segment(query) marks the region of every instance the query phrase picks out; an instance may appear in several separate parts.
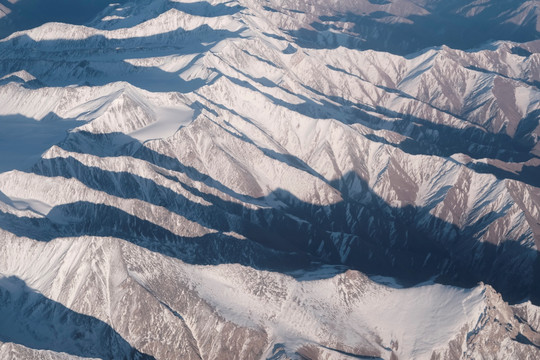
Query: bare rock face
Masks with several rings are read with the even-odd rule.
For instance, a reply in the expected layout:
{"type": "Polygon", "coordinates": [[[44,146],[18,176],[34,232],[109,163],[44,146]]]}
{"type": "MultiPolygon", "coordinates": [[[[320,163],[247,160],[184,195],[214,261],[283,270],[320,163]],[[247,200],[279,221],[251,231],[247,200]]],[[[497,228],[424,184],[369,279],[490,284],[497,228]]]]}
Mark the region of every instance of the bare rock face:
{"type": "Polygon", "coordinates": [[[199,2],[157,0],[109,5],[83,26],[57,22],[14,33],[0,41],[0,322],[0,358],[203,359],[534,359],[540,357],[539,267],[540,215],[540,44],[538,40],[538,6],[533,3],[411,1],[256,1],[252,0],[199,2]],[[483,35],[457,36],[455,24],[463,31],[484,29],[483,35]]]}
{"type": "MultiPolygon", "coordinates": [[[[25,347],[21,345],[10,342],[6,343],[0,343],[0,353],[3,359],[11,360],[20,359],[26,359],[49,360],[64,360],[83,359],[83,358],[70,355],[63,353],[59,353],[51,351],[45,350],[37,350],[25,347]]],[[[84,359],[88,359],[86,356],[84,359]]]]}
{"type": "Polygon", "coordinates": [[[533,304],[509,305],[489,286],[485,286],[485,306],[476,324],[469,328],[463,328],[459,336],[451,343],[448,349],[441,353],[434,353],[434,358],[477,358],[503,359],[511,357],[521,359],[534,359],[538,354],[538,328],[524,319],[519,315],[525,309],[538,309],[533,304]]]}
{"type": "Polygon", "coordinates": [[[477,357],[487,357],[496,352],[499,358],[505,358],[509,356],[524,359],[531,359],[537,356],[534,351],[531,351],[531,347],[540,348],[540,338],[538,334],[538,327],[534,327],[519,316],[519,310],[513,306],[509,306],[502,301],[501,296],[491,289],[489,289],[488,298],[488,306],[484,316],[473,332],[477,329],[483,332],[483,328],[488,327],[486,332],[490,332],[490,340],[485,339],[481,341],[470,340],[471,343],[476,343],[471,348],[471,355],[477,357]],[[520,345],[515,344],[517,341],[520,345]]]}
{"type": "Polygon", "coordinates": [[[405,289],[390,278],[375,277],[371,279],[361,273],[351,270],[332,276],[336,269],[309,271],[296,278],[276,272],[261,271],[239,265],[196,266],[153,252],[119,239],[86,237],[57,239],[48,243],[5,235],[7,246],[1,251],[2,274],[12,274],[1,279],[3,317],[11,326],[2,328],[2,337],[6,342],[1,348],[8,358],[22,358],[33,356],[44,359],[89,357],[104,358],[168,358],[178,356],[191,359],[228,357],[233,359],[258,358],[285,359],[309,358],[320,359],[375,357],[386,359],[415,358],[455,359],[480,357],[502,359],[511,355],[526,359],[538,356],[536,323],[523,314],[536,314],[538,308],[529,303],[510,306],[487,284],[469,290],[429,283],[405,289]],[[55,341],[55,334],[60,334],[62,341],[55,341]]]}

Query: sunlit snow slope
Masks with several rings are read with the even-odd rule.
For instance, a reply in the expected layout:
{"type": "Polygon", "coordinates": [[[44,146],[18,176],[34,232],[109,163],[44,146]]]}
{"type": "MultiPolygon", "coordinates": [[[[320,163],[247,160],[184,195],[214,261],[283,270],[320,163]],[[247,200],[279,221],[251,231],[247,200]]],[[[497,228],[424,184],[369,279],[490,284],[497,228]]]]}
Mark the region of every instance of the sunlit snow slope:
{"type": "Polygon", "coordinates": [[[130,359],[535,359],[540,357],[540,257],[540,43],[537,2],[390,1],[254,0],[196,2],[155,0],[112,4],[86,25],[50,23],[0,39],[0,334],[0,359],[69,359],[73,358],[130,359]],[[486,36],[455,37],[454,22],[442,23],[438,33],[432,26],[443,18],[458,19],[461,29],[484,27],[486,36]]]}

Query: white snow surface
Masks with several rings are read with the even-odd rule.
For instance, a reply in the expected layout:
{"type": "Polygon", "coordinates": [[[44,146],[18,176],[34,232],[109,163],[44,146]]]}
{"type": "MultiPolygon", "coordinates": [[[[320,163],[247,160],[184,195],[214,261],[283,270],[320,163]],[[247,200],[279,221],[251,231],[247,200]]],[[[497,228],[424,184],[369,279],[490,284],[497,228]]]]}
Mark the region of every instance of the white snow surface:
{"type": "MultiPolygon", "coordinates": [[[[445,347],[464,326],[474,326],[485,306],[484,285],[468,290],[435,284],[399,289],[384,286],[373,282],[359,272],[349,271],[322,280],[298,280],[279,273],[260,271],[238,265],[194,266],[154,253],[149,253],[131,244],[114,239],[96,238],[56,239],[49,243],[40,243],[30,240],[8,240],[10,245],[0,252],[0,275],[5,278],[16,276],[37,291],[68,306],[72,306],[92,297],[95,290],[86,287],[87,277],[82,275],[117,264],[125,264],[125,270],[115,275],[119,284],[126,283],[125,276],[130,277],[163,302],[174,293],[165,295],[165,288],[159,288],[161,274],[167,274],[161,280],[174,281],[168,285],[183,292],[192,289],[200,300],[205,302],[227,321],[250,328],[264,328],[268,335],[270,344],[282,344],[292,353],[305,345],[316,344],[354,350],[372,348],[382,352],[381,358],[389,359],[393,347],[398,358],[415,359],[429,359],[434,350],[445,347]],[[32,262],[32,270],[22,264],[32,262]]],[[[110,302],[118,302],[124,289],[120,286],[109,289],[110,302]]],[[[97,303],[86,311],[96,315],[106,310],[106,306],[97,303]]],[[[189,323],[194,314],[186,312],[183,319],[189,323]]],[[[197,331],[198,323],[191,323],[193,331],[197,331]]],[[[262,358],[271,357],[271,348],[262,358]]],[[[169,305],[173,310],[177,306],[174,301],[169,305]]],[[[97,317],[111,316],[106,313],[97,317]]],[[[306,276],[315,277],[316,273],[306,276]]]]}
{"type": "Polygon", "coordinates": [[[193,120],[193,110],[187,108],[161,108],[156,111],[156,121],[142,128],[136,130],[127,134],[130,136],[142,142],[164,138],[174,135],[174,133],[182,127],[190,124],[193,120]]]}

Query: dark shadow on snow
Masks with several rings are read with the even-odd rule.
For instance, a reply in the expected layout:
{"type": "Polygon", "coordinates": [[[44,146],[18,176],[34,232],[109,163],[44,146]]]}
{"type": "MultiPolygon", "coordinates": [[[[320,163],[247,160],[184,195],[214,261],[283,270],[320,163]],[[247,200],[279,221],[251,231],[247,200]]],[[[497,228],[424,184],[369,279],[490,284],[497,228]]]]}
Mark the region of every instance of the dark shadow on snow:
{"type": "Polygon", "coordinates": [[[113,3],[123,3],[127,0],[117,0],[119,1],[106,0],[19,0],[14,3],[7,0],[0,0],[0,4],[11,10],[8,14],[0,19],[0,38],[4,38],[16,31],[20,31],[30,29],[41,25],[48,22],[60,22],[72,24],[83,24],[91,20],[109,5],[113,3]]]}
{"type": "MultiPolygon", "coordinates": [[[[455,154],[465,154],[474,159],[490,158],[508,162],[525,162],[539,157],[531,153],[537,143],[531,132],[540,124],[540,110],[534,110],[521,120],[513,137],[503,133],[494,133],[473,125],[461,129],[430,121],[410,114],[397,112],[380,106],[375,107],[353,102],[338,96],[328,96],[312,88],[303,86],[308,90],[320,97],[317,102],[302,95],[294,94],[304,102],[299,104],[291,104],[264,91],[264,87],[269,87],[263,80],[253,78],[237,69],[235,70],[264,86],[258,88],[246,81],[224,75],[228,80],[237,85],[261,94],[277,105],[311,118],[322,119],[334,119],[349,125],[359,123],[375,131],[386,130],[397,133],[406,138],[399,143],[391,143],[384,138],[375,134],[363,135],[370,140],[396,147],[407,153],[415,155],[421,154],[448,158],[455,154]]],[[[492,174],[501,179],[509,178],[518,180],[537,187],[540,181],[537,175],[538,167],[524,166],[522,170],[515,173],[511,173],[492,166],[485,166],[481,164],[468,164],[470,168],[478,172],[492,174]]],[[[220,104],[215,105],[236,115],[234,110],[225,108],[220,104]]],[[[314,174],[307,165],[300,165],[303,169],[314,174]]],[[[266,152],[267,156],[277,158],[266,152]]],[[[280,87],[284,92],[289,91],[280,87]]],[[[459,116],[449,113],[458,118],[459,116]]]]}
{"type": "Polygon", "coordinates": [[[43,152],[55,144],[66,138],[67,131],[81,125],[81,121],[60,118],[52,112],[39,121],[19,114],[15,115],[0,115],[0,173],[16,169],[19,170],[26,170],[39,160],[43,152]]]}
{"type": "MultiPolygon", "coordinates": [[[[0,215],[0,223],[3,228],[17,235],[47,241],[56,237],[89,235],[118,237],[190,263],[240,263],[258,268],[289,272],[296,270],[309,269],[308,263],[342,265],[371,274],[396,277],[405,284],[414,284],[437,276],[440,282],[469,287],[480,281],[490,284],[509,301],[518,301],[528,297],[538,304],[540,272],[536,250],[522,244],[527,238],[488,239],[501,245],[477,241],[490,225],[507,213],[508,209],[502,209],[500,213],[490,213],[468,227],[459,228],[430,214],[431,208],[411,206],[395,207],[388,204],[370,189],[369,185],[353,172],[331,183],[346,199],[334,205],[322,206],[306,203],[283,190],[277,190],[265,197],[256,199],[244,197],[242,201],[259,205],[271,200],[271,206],[253,208],[203,192],[173,176],[167,176],[191,193],[202,198],[212,205],[207,206],[196,203],[151,180],[125,172],[113,172],[86,166],[72,158],[42,159],[32,170],[37,174],[48,176],[74,177],[89,187],[125,199],[136,198],[160,206],[218,232],[198,238],[180,237],[148,221],[137,218],[113,207],[82,202],[58,206],[44,219],[19,218],[5,213],[0,215]],[[223,233],[234,231],[249,240],[239,240],[223,233]]],[[[155,153],[149,149],[133,151],[137,147],[123,146],[107,156],[130,155],[148,160],[158,166],[185,173],[190,178],[226,192],[227,188],[218,181],[182,165],[178,160],[155,153]]],[[[63,146],[70,150],[73,145],[87,143],[87,134],[72,133],[63,146]]],[[[108,147],[96,146],[96,150],[108,147]]],[[[232,193],[233,198],[240,199],[232,193]]]]}
{"type": "Polygon", "coordinates": [[[153,357],[142,353],[133,347],[106,323],[94,317],[78,313],[53,300],[49,299],[27,286],[25,282],[17,277],[12,276],[0,278],[0,342],[11,342],[29,348],[39,350],[48,350],[60,353],[64,353],[74,356],[107,359],[154,359],[153,357]]]}
{"type": "MultiPolygon", "coordinates": [[[[46,218],[27,218],[0,213],[1,227],[17,235],[47,242],[57,237],[89,235],[118,237],[155,251],[193,263],[215,264],[232,262],[277,271],[305,270],[309,263],[344,265],[367,273],[397,277],[405,283],[413,284],[437,276],[440,282],[472,287],[478,281],[489,283],[509,301],[517,301],[527,297],[539,303],[540,267],[536,250],[520,244],[524,239],[491,239],[495,244],[477,241],[487,227],[506,213],[490,213],[468,228],[461,229],[430,214],[431,208],[410,206],[396,207],[387,204],[356,173],[349,173],[330,184],[344,195],[345,201],[329,206],[321,206],[305,203],[285,191],[277,190],[263,198],[252,198],[238,193],[192,167],[185,166],[176,159],[158,153],[123,134],[96,135],[74,131],[61,146],[66,150],[102,156],[132,156],[166,169],[180,172],[237,200],[256,205],[275,204],[271,206],[253,208],[203,192],[174,176],[167,176],[188,191],[210,202],[212,206],[198,204],[151,180],[125,172],[113,172],[86,166],[73,158],[43,159],[31,170],[41,176],[75,178],[88,187],[125,199],[139,199],[164,208],[218,232],[197,238],[180,237],[159,226],[113,207],[83,201],[55,207],[46,218]],[[234,231],[249,240],[239,240],[224,233],[234,231]]],[[[34,41],[26,36],[20,36],[0,45],[1,57],[18,61],[0,61],[0,77],[26,68],[27,63],[41,61],[32,54],[53,51],[57,57],[75,53],[80,57],[63,64],[64,76],[47,85],[64,86],[75,84],[103,85],[115,81],[127,81],[135,86],[151,91],[192,92],[205,85],[205,80],[185,81],[178,76],[182,71],[170,73],[155,67],[135,66],[123,60],[145,57],[145,49],[152,48],[150,56],[203,54],[222,39],[240,37],[241,30],[234,32],[214,30],[204,25],[192,31],[180,29],[168,33],[134,39],[117,40],[96,36],[83,40],[34,41]],[[108,72],[87,60],[109,55],[108,72]],[[126,79],[114,73],[134,75],[126,79]]],[[[244,81],[227,76],[234,84],[259,92],[276,104],[312,118],[338,120],[347,124],[360,123],[374,130],[390,130],[405,136],[406,140],[398,144],[389,144],[409,153],[447,157],[461,152],[475,158],[489,157],[507,161],[525,161],[533,158],[530,128],[538,123],[538,112],[523,121],[514,138],[501,134],[493,134],[478,128],[457,129],[379,107],[370,107],[338,97],[324,97],[319,103],[298,94],[305,103],[289,104],[244,81]],[[373,116],[370,112],[396,119],[392,121],[373,116]]],[[[265,155],[316,175],[304,162],[290,155],[259,147],[265,155]]],[[[398,38],[381,45],[387,47],[402,36],[411,37],[405,25],[386,24],[398,38]]],[[[208,12],[216,10],[204,5],[184,5],[184,12],[208,12]]],[[[404,43],[397,51],[424,45],[433,39],[420,36],[415,40],[421,45],[404,43]]],[[[313,44],[309,43],[313,34],[295,34],[299,42],[319,46],[318,32],[313,44]]],[[[265,87],[278,86],[265,78],[249,78],[265,87]]],[[[375,23],[353,18],[360,30],[375,23]]],[[[533,175],[517,178],[535,185],[533,175]]],[[[384,138],[368,135],[371,141],[386,142],[384,138]]],[[[350,39],[322,45],[331,47],[350,39]]],[[[236,135],[249,143],[247,136],[236,135]]],[[[220,9],[224,11],[236,11],[240,9],[220,9]]],[[[324,24],[318,28],[325,34],[324,24]]]]}
{"type": "MultiPolygon", "coordinates": [[[[31,69],[32,75],[46,83],[41,86],[63,87],[75,85],[99,86],[121,81],[125,81],[139,88],[154,92],[177,92],[186,93],[191,92],[211,83],[203,79],[184,80],[179,75],[203,54],[207,52],[216,44],[224,39],[241,37],[242,29],[233,32],[226,30],[215,30],[204,24],[197,28],[189,31],[180,28],[166,33],[136,38],[122,39],[109,39],[101,35],[92,36],[81,40],[48,40],[36,41],[24,34],[0,44],[0,78],[18,71],[31,69]],[[175,72],[168,72],[154,66],[139,66],[131,64],[128,59],[143,59],[149,57],[169,56],[172,55],[195,55],[194,61],[175,72]],[[43,53],[51,53],[51,59],[62,59],[51,69],[54,60],[43,60],[43,53]],[[34,66],[41,61],[45,62],[42,67],[34,66]]],[[[36,87],[36,82],[27,86],[36,87]]]]}
{"type": "MultiPolygon", "coordinates": [[[[233,15],[241,11],[245,8],[237,4],[229,6],[224,3],[212,4],[206,1],[190,2],[184,2],[164,1],[153,4],[151,0],[146,0],[144,6],[139,7],[139,4],[135,3],[127,4],[118,8],[114,9],[111,15],[121,17],[120,19],[114,19],[103,21],[94,21],[89,25],[99,28],[104,28],[112,30],[132,27],[154,18],[159,14],[165,13],[170,10],[175,9],[189,15],[211,18],[224,16],[233,15]]],[[[144,2],[139,0],[139,3],[144,2]]]]}
{"type": "MultiPolygon", "coordinates": [[[[357,14],[352,12],[330,16],[321,16],[318,20],[311,23],[311,29],[303,28],[289,32],[300,46],[311,48],[326,48],[333,49],[339,46],[355,49],[370,49],[402,55],[410,54],[426,48],[444,45],[457,49],[474,49],[488,42],[496,40],[507,40],[519,42],[524,42],[539,39],[540,35],[536,28],[536,15],[530,15],[523,25],[517,25],[509,20],[512,10],[517,10],[521,2],[511,1],[491,1],[484,10],[473,16],[462,15],[457,12],[460,6],[444,1],[428,4],[428,13],[422,16],[414,15],[407,17],[405,21],[395,21],[396,17],[392,14],[382,11],[377,11],[367,14],[357,14]],[[340,22],[347,22],[352,23],[354,27],[348,29],[348,33],[341,28],[340,22]]],[[[470,4],[461,1],[461,6],[470,4]]]]}

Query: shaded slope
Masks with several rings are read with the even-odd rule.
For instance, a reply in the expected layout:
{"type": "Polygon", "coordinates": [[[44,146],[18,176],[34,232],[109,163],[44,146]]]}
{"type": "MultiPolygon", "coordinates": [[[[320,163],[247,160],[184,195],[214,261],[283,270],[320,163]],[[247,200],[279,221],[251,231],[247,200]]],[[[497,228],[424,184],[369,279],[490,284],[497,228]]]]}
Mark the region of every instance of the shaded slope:
{"type": "Polygon", "coordinates": [[[28,348],[47,350],[69,354],[81,357],[98,357],[104,359],[153,359],[153,357],[144,354],[133,348],[108,325],[93,317],[77,313],[27,287],[24,281],[13,276],[0,278],[0,313],[2,320],[0,327],[0,342],[11,342],[22,345],[28,348]]]}

